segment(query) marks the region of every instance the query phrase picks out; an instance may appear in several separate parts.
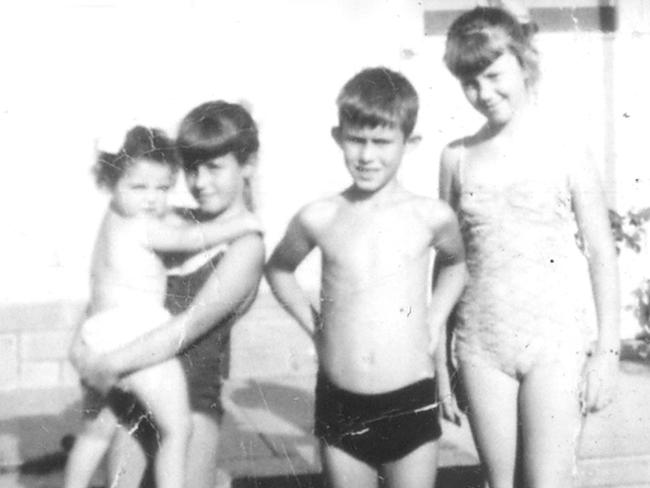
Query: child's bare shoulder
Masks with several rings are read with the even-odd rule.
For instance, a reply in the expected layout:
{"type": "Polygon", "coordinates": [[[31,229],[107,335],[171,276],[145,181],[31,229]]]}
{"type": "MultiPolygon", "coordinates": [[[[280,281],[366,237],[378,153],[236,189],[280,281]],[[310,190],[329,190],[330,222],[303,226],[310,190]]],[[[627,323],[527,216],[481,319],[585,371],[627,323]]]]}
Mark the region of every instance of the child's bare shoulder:
{"type": "Polygon", "coordinates": [[[463,152],[468,146],[472,145],[472,140],[474,140],[475,136],[470,136],[454,140],[447,144],[443,149],[441,153],[440,160],[441,170],[448,174],[455,174],[458,163],[462,157],[463,152]]]}
{"type": "Polygon", "coordinates": [[[473,134],[462,137],[451,141],[443,148],[441,156],[443,163],[446,162],[451,163],[457,161],[461,156],[463,152],[485,142],[486,136],[485,128],[481,128],[480,130],[473,134]]]}
{"type": "Polygon", "coordinates": [[[337,195],[329,196],[309,203],[302,207],[296,215],[295,219],[297,223],[306,229],[314,231],[320,230],[332,222],[343,203],[343,198],[338,193],[337,195]]]}
{"type": "Polygon", "coordinates": [[[454,212],[448,203],[440,199],[433,198],[417,195],[412,195],[412,201],[413,207],[421,218],[430,224],[434,229],[456,220],[455,214],[454,212]]]}
{"type": "Polygon", "coordinates": [[[450,142],[443,148],[442,152],[443,156],[446,155],[452,155],[457,153],[472,140],[476,136],[468,136],[457,139],[450,142]]]}

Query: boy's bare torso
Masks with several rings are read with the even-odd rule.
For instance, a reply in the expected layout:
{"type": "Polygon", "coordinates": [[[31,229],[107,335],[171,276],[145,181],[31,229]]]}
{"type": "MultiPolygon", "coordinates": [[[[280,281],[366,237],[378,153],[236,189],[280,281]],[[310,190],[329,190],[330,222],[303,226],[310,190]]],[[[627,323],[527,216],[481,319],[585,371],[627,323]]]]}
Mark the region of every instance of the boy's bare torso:
{"type": "Polygon", "coordinates": [[[341,387],[360,393],[373,393],[392,390],[433,375],[433,362],[426,350],[430,342],[427,315],[431,254],[435,225],[435,201],[414,195],[398,188],[381,201],[352,201],[342,195],[314,203],[305,209],[304,222],[315,243],[322,253],[321,313],[323,325],[318,337],[320,366],[332,381],[341,387]]]}

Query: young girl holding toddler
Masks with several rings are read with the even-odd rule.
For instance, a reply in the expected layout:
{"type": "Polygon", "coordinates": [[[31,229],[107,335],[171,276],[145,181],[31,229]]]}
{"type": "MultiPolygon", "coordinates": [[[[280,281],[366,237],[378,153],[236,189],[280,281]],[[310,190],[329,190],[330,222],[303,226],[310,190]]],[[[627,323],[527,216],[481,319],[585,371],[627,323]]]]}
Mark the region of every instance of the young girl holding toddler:
{"type": "Polygon", "coordinates": [[[477,8],[458,17],[449,29],[444,60],[471,104],[487,121],[477,132],[445,147],[441,158],[440,193],[457,212],[466,248],[470,280],[457,309],[456,350],[460,376],[468,401],[470,426],[491,488],[572,486],[572,472],[582,415],[603,408],[611,401],[618,359],[618,276],[605,202],[595,169],[573,130],[563,130],[557,120],[542,117],[535,96],[538,73],[538,55],[530,37],[510,14],[498,8],[477,8]],[[588,356],[587,320],[589,276],[598,324],[598,338],[588,356]],[[576,243],[576,229],[585,243],[584,256],[576,243]]]}
{"type": "MultiPolygon", "coordinates": [[[[174,143],[161,130],[138,126],[129,131],[118,154],[101,153],[95,168],[97,184],[111,193],[111,200],[98,233],[92,261],[89,317],[81,326],[74,340],[73,349],[87,346],[97,353],[112,351],[166,322],[170,316],[164,308],[167,274],[161,253],[199,251],[260,229],[257,221],[250,213],[244,212],[226,221],[179,225],[167,221],[171,215],[167,200],[180,164],[174,143]]],[[[190,414],[185,377],[177,359],[171,359],[125,376],[118,385],[122,389],[133,392],[151,413],[160,433],[160,444],[155,465],[156,484],[160,488],[177,488],[183,485],[187,443],[190,433],[190,414]]],[[[71,452],[65,475],[65,488],[85,488],[109,446],[118,426],[118,419],[99,393],[88,390],[85,396],[85,412],[88,416],[71,452]]]]}

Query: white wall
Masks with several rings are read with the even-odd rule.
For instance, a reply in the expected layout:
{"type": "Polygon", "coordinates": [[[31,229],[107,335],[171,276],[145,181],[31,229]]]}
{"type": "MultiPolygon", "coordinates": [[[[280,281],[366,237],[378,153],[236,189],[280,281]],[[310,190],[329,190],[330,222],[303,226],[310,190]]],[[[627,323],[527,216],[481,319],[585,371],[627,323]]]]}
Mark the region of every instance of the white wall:
{"type": "MultiPolygon", "coordinates": [[[[362,67],[383,64],[402,71],[412,79],[423,100],[418,130],[424,137],[422,145],[406,159],[401,177],[410,188],[429,195],[435,193],[438,155],[443,143],[475,128],[480,121],[463,99],[459,87],[442,66],[442,37],[424,38],[420,3],[407,0],[302,1],[298,0],[209,2],[193,1],[139,2],[135,9],[126,1],[30,2],[0,10],[0,67],[0,158],[4,178],[0,178],[0,220],[5,225],[0,256],[0,304],[84,297],[86,290],[86,274],[93,238],[105,201],[94,186],[89,172],[96,143],[117,146],[125,130],[137,122],[161,126],[173,133],[177,121],[192,107],[209,99],[247,100],[260,126],[262,143],[259,173],[260,211],[267,225],[269,248],[277,242],[289,218],[303,203],[341,188],[347,181],[341,158],[328,133],[336,116],[334,101],[341,84],[362,67]]],[[[650,77],[642,62],[650,51],[649,37],[626,32],[609,41],[600,34],[578,32],[540,35],[544,71],[543,100],[555,115],[550,124],[573,119],[576,136],[589,138],[599,161],[616,156],[616,172],[601,164],[604,173],[617,178],[618,188],[611,179],[607,194],[623,208],[649,201],[650,171],[644,143],[649,120],[650,77]],[[605,77],[607,48],[614,54],[613,93],[614,120],[610,119],[605,77]]],[[[304,281],[316,283],[314,261],[302,271],[304,281]]]]}

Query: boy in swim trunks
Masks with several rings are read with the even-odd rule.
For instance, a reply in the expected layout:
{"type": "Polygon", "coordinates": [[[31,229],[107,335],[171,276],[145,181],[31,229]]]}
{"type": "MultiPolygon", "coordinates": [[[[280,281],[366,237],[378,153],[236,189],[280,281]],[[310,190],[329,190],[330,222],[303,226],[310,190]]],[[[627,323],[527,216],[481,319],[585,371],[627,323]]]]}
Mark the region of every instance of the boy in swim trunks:
{"type": "MultiPolygon", "coordinates": [[[[278,300],[315,340],[319,361],[316,395],[315,431],[320,440],[324,471],[332,487],[375,487],[381,475],[389,487],[432,487],[435,481],[439,425],[432,355],[445,334],[444,324],[465,283],[464,253],[457,222],[452,211],[445,203],[412,194],[402,187],[395,176],[406,151],[417,141],[412,135],[418,112],[418,95],[409,81],[400,74],[382,67],[361,71],[344,86],[338,98],[339,125],[331,130],[353,181],[342,193],[306,205],[292,220],[285,235],[267,264],[266,276],[278,300]],[[317,313],[295,280],[295,269],[314,248],[319,248],[322,254],[321,308],[317,313]],[[436,287],[429,295],[431,250],[437,253],[436,287]]],[[[440,391],[449,392],[448,376],[444,374],[440,391]]]]}

